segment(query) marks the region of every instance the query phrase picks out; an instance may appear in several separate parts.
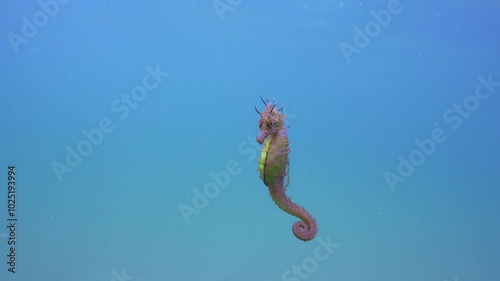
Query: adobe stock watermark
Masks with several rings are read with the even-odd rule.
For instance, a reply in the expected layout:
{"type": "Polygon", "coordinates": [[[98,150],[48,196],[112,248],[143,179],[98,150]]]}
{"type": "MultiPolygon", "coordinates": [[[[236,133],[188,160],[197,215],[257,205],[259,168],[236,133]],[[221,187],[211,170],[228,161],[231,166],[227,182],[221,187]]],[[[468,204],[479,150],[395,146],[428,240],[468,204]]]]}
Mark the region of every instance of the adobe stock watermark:
{"type": "MultiPolygon", "coordinates": [[[[396,173],[389,171],[385,171],[383,175],[392,192],[396,191],[396,184],[403,183],[415,172],[415,168],[423,165],[426,159],[435,153],[438,144],[443,144],[448,138],[446,131],[437,124],[431,132],[429,137],[422,139],[415,139],[414,142],[416,148],[410,152],[406,158],[402,155],[397,156],[399,163],[396,173]]],[[[489,99],[495,91],[495,88],[500,87],[500,80],[494,81],[492,73],[486,77],[478,76],[479,83],[476,85],[474,93],[465,97],[462,102],[453,104],[453,106],[445,110],[442,115],[443,122],[449,125],[452,131],[458,130],[466,119],[470,118],[474,112],[480,108],[481,103],[489,99]]]]}
{"type": "MultiPolygon", "coordinates": [[[[192,191],[193,196],[191,202],[185,203],[180,203],[178,206],[179,212],[188,226],[191,222],[191,217],[194,215],[199,215],[201,211],[209,206],[210,200],[215,198],[219,195],[221,190],[226,188],[230,184],[231,178],[240,174],[243,170],[238,160],[229,160],[223,169],[216,172],[210,171],[208,174],[210,181],[205,184],[202,189],[198,188],[193,188],[192,191]]],[[[246,156],[246,162],[256,161],[257,157],[260,153],[261,146],[256,142],[256,136],[248,136],[246,140],[241,142],[237,147],[238,154],[241,156],[246,156]]],[[[288,114],[284,111],[287,116],[287,120],[296,118],[294,114],[288,114]]],[[[289,126],[286,122],[285,126],[289,126]]],[[[255,162],[256,166],[257,168],[257,162],[255,162]]]]}
{"type": "Polygon", "coordinates": [[[119,272],[114,269],[111,270],[111,274],[114,276],[108,281],[131,281],[135,279],[135,276],[127,274],[126,272],[126,268],[124,266],[121,270],[121,272],[119,272]]]}
{"type": "Polygon", "coordinates": [[[214,0],[213,2],[213,6],[221,22],[224,21],[224,14],[227,12],[233,12],[237,6],[238,6],[244,1],[242,0],[214,0]]]}
{"type": "Polygon", "coordinates": [[[282,281],[295,281],[306,280],[318,269],[320,264],[328,259],[334,252],[334,250],[340,247],[340,244],[332,242],[330,235],[328,235],[325,242],[320,236],[316,239],[319,245],[315,248],[312,255],[305,258],[302,261],[299,265],[292,265],[290,269],[286,270],[282,275],[282,281]]]}
{"type": "Polygon", "coordinates": [[[362,49],[366,48],[370,44],[372,39],[376,37],[380,34],[381,30],[389,25],[391,21],[393,16],[398,14],[402,12],[404,8],[401,5],[399,0],[390,0],[387,4],[387,9],[383,9],[377,12],[373,10],[370,13],[374,20],[370,21],[366,23],[363,30],[357,26],[353,29],[355,32],[353,40],[354,46],[344,41],[339,46],[348,64],[352,61],[351,56],[354,54],[360,54],[362,49]]]}
{"type": "Polygon", "coordinates": [[[19,35],[18,33],[10,32],[6,35],[15,53],[19,53],[21,45],[26,44],[38,34],[39,30],[47,25],[50,19],[55,17],[60,10],[61,5],[64,5],[70,2],[70,0],[40,0],[38,3],[40,9],[33,14],[30,19],[23,16],[21,19],[23,23],[19,35]]]}
{"type": "MultiPolygon", "coordinates": [[[[70,173],[81,164],[84,158],[91,154],[94,148],[99,146],[103,142],[105,135],[113,132],[116,127],[111,118],[105,117],[98,122],[97,127],[89,130],[85,129],[81,131],[82,135],[82,139],[73,146],[69,145],[65,147],[66,151],[66,155],[63,163],[54,160],[51,165],[54,172],[59,182],[63,182],[63,174],[70,173]]],[[[111,113],[116,114],[113,116],[123,121],[130,116],[131,111],[135,109],[148,97],[149,93],[157,88],[169,74],[160,70],[160,66],[157,64],[155,70],[150,66],[145,67],[146,73],[142,79],[142,83],[132,88],[129,94],[123,94],[111,102],[110,107],[111,113]]]]}
{"type": "MultiPolygon", "coordinates": [[[[219,194],[221,190],[226,188],[230,183],[231,178],[240,174],[243,170],[239,162],[235,160],[229,160],[224,169],[217,172],[210,171],[208,174],[211,179],[208,183],[206,183],[202,189],[196,188],[192,188],[193,195],[192,202],[188,203],[179,203],[178,208],[186,224],[191,224],[191,216],[200,214],[200,211],[208,207],[210,200],[216,198],[219,194]]],[[[260,148],[259,144],[255,141],[255,137],[249,136],[246,141],[241,142],[236,149],[240,155],[249,155],[246,159],[249,162],[256,159],[257,153],[260,148]]]]}

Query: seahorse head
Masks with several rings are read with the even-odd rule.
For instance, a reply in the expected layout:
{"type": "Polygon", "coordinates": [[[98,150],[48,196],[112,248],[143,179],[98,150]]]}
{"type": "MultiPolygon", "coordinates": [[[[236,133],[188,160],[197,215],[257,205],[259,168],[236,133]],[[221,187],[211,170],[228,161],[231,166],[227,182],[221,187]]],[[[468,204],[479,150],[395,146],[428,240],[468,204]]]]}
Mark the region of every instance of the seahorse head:
{"type": "Polygon", "coordinates": [[[285,121],[285,116],[282,112],[282,108],[280,109],[276,109],[276,104],[274,102],[270,102],[266,99],[265,101],[261,96],[262,101],[266,107],[262,112],[259,112],[256,107],[255,109],[260,116],[259,123],[258,123],[260,131],[256,139],[259,144],[262,144],[268,136],[278,133],[283,126],[285,121]]]}

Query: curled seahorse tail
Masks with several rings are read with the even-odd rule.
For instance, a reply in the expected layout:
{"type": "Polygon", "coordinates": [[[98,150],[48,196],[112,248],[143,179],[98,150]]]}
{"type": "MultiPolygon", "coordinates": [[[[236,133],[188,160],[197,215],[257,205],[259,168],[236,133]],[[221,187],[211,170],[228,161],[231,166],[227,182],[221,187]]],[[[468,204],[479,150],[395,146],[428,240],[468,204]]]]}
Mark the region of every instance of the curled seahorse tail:
{"type": "Polygon", "coordinates": [[[292,229],[293,234],[299,239],[303,241],[308,241],[313,239],[317,235],[318,229],[316,221],[314,217],[307,211],[302,207],[291,201],[291,199],[286,195],[283,186],[269,186],[269,191],[271,196],[280,209],[300,219],[302,221],[298,221],[293,224],[292,229]]]}
{"type": "Polygon", "coordinates": [[[316,221],[313,216],[304,209],[302,210],[305,212],[305,216],[307,216],[307,219],[295,222],[292,227],[292,231],[295,236],[299,239],[303,241],[309,241],[311,240],[317,235],[318,229],[316,221]]]}

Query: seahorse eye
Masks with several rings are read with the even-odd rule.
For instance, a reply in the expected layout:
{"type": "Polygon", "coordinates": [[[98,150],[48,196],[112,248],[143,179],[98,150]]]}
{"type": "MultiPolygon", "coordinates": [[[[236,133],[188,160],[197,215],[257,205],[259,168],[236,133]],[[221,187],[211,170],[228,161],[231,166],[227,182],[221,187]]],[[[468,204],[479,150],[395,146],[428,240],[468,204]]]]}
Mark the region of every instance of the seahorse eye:
{"type": "Polygon", "coordinates": [[[262,128],[264,124],[264,122],[260,121],[259,122],[259,128],[262,128]]]}
{"type": "Polygon", "coordinates": [[[273,124],[273,122],[268,122],[267,125],[268,129],[272,129],[271,128],[273,124]]]}

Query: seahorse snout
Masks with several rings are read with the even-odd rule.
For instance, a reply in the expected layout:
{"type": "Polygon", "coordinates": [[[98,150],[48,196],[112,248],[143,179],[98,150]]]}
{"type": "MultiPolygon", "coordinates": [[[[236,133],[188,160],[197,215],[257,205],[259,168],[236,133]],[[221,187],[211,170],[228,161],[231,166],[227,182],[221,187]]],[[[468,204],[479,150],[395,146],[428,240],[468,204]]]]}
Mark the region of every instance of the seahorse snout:
{"type": "Polygon", "coordinates": [[[259,144],[263,144],[265,140],[269,135],[269,131],[265,130],[261,130],[259,134],[256,139],[256,140],[259,144]]]}

